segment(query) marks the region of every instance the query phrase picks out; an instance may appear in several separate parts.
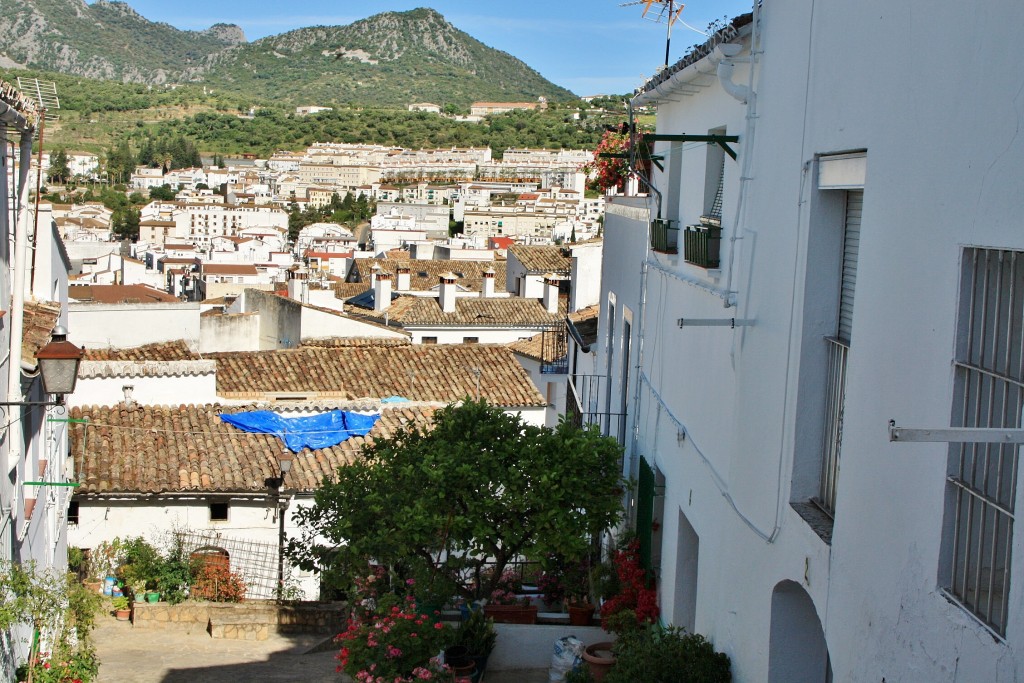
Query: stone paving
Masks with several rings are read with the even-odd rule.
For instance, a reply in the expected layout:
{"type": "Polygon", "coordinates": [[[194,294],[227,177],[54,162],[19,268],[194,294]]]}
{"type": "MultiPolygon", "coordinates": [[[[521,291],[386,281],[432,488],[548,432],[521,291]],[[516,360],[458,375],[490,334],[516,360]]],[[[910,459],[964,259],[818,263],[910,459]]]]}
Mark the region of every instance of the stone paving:
{"type": "MultiPolygon", "coordinates": [[[[163,630],[135,629],[130,622],[119,622],[103,614],[99,617],[94,637],[101,662],[99,683],[275,683],[289,681],[316,683],[344,683],[348,678],[335,672],[334,646],[324,651],[306,654],[325,641],[323,636],[308,634],[270,634],[266,640],[256,641],[214,639],[199,625],[190,630],[163,630]]],[[[484,683],[541,683],[549,680],[545,669],[514,671],[488,671],[484,683]]]]}

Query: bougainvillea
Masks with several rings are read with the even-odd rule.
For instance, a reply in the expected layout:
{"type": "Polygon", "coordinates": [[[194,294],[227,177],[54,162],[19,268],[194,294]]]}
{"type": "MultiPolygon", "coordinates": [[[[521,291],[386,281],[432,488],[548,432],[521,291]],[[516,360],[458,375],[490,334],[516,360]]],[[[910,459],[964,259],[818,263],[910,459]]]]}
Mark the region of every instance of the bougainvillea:
{"type": "Polygon", "coordinates": [[[659,615],[656,590],[640,563],[639,550],[639,540],[634,539],[624,548],[615,552],[612,559],[619,585],[619,592],[604,603],[601,609],[602,628],[620,632],[630,627],[655,622],[659,615]]]}
{"type": "MultiPolygon", "coordinates": [[[[594,159],[583,166],[583,170],[590,178],[591,188],[603,191],[621,186],[630,175],[629,159],[622,157],[604,157],[603,154],[627,154],[631,148],[632,142],[628,132],[621,130],[610,130],[605,132],[593,153],[594,159]]],[[[645,145],[641,143],[641,150],[646,149],[645,145]]],[[[637,136],[642,135],[642,131],[638,131],[637,136]]]]}

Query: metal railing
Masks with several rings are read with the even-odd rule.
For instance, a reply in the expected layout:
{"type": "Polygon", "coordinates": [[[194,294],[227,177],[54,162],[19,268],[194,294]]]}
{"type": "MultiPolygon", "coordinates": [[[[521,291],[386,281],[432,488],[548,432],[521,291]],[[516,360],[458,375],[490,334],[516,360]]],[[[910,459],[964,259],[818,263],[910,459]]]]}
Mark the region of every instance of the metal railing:
{"type": "Polygon", "coordinates": [[[849,345],[841,339],[829,337],[825,340],[828,346],[828,354],[826,378],[827,384],[826,389],[822,454],[822,465],[820,481],[819,496],[814,500],[828,515],[834,515],[837,490],[837,481],[840,465],[840,450],[842,438],[845,391],[849,345]]]}
{"type": "Polygon", "coordinates": [[[674,221],[663,219],[656,219],[651,222],[650,231],[650,240],[652,250],[657,252],[675,254],[678,250],[678,236],[679,228],[672,225],[674,221]]]}
{"type": "Polygon", "coordinates": [[[578,426],[596,424],[602,435],[616,438],[620,444],[625,444],[626,413],[620,412],[612,412],[607,409],[606,402],[608,377],[602,375],[571,375],[567,384],[566,414],[571,421],[578,426]]]}
{"type": "Polygon", "coordinates": [[[686,262],[710,269],[718,268],[720,264],[721,227],[701,224],[686,226],[684,233],[684,258],[686,262]]]}

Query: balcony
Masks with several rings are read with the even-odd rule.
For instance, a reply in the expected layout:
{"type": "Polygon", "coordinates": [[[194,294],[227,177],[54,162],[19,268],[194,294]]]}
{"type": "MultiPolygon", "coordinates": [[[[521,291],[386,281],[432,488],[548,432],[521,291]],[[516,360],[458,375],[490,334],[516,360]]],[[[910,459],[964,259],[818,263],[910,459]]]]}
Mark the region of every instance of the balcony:
{"type": "Polygon", "coordinates": [[[720,265],[720,249],[722,229],[718,220],[708,217],[702,217],[700,224],[687,226],[684,233],[684,258],[686,262],[708,269],[717,269],[720,265]]]}
{"type": "Polygon", "coordinates": [[[652,250],[660,253],[675,254],[678,250],[678,236],[679,228],[672,225],[673,221],[664,219],[656,219],[651,222],[650,231],[650,240],[652,250]]]}
{"type": "Polygon", "coordinates": [[[609,412],[607,405],[611,399],[608,390],[608,378],[602,375],[586,375],[576,374],[570,376],[567,385],[566,415],[568,420],[578,426],[597,425],[602,435],[614,437],[624,446],[626,437],[626,412],[609,412]]]}

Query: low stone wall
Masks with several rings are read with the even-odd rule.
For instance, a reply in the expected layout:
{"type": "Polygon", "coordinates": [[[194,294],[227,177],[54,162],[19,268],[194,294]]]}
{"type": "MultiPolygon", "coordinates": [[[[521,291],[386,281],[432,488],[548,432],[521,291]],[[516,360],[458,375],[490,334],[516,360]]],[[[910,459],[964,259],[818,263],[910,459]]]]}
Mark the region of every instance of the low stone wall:
{"type": "Polygon", "coordinates": [[[241,603],[219,603],[186,601],[175,606],[165,602],[151,603],[135,603],[133,611],[132,620],[134,627],[158,630],[169,629],[189,631],[206,631],[211,621],[223,620],[235,624],[245,621],[267,625],[271,631],[285,633],[341,633],[344,623],[344,603],[287,603],[279,604],[273,601],[248,601],[241,603]]]}

